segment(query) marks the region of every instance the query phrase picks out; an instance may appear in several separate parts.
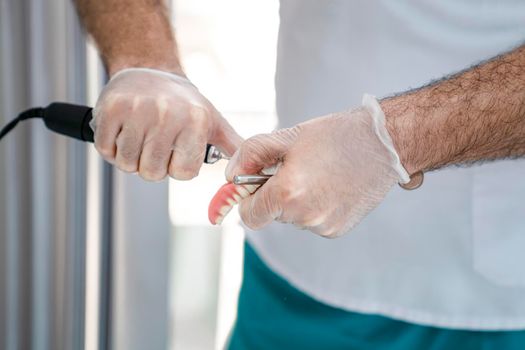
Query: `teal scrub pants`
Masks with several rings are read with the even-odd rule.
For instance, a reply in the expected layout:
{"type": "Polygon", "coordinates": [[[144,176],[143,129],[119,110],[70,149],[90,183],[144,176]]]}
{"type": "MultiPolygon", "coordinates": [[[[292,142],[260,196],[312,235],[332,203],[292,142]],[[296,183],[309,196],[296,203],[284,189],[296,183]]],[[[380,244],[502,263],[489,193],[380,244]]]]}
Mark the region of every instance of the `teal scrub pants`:
{"type": "Polygon", "coordinates": [[[521,350],[525,349],[525,331],[469,331],[445,329],[418,325],[391,319],[386,317],[345,311],[319,302],[291,286],[287,281],[269,269],[250,246],[245,246],[244,278],[239,298],[238,316],[229,344],[229,350],[285,350],[299,349],[304,350],[356,349],[421,350],[468,350],[472,349],[521,350]]]}

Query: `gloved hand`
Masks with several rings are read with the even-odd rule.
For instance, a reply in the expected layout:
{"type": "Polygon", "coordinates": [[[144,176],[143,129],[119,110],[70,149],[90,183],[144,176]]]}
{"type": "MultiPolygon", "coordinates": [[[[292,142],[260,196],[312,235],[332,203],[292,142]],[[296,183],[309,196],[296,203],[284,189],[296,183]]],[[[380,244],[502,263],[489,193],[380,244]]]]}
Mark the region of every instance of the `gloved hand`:
{"type": "Polygon", "coordinates": [[[140,176],[147,180],[161,180],[168,174],[176,179],[187,180],[196,176],[203,162],[207,143],[213,144],[226,154],[231,155],[236,150],[242,139],[207,99],[186,78],[173,74],[148,68],[133,68],[122,70],[113,76],[102,92],[93,111],[92,127],[95,131],[95,147],[106,160],[126,172],[138,172],[140,176]]]}
{"type": "Polygon", "coordinates": [[[279,164],[276,174],[272,177],[253,194],[240,199],[240,216],[245,224],[252,229],[259,229],[275,220],[285,223],[290,223],[326,237],[336,237],[350,230],[380,203],[394,184],[409,182],[409,176],[401,164],[385,126],[384,114],[374,97],[365,94],[362,108],[318,118],[299,124],[292,128],[279,130],[270,134],[257,135],[244,142],[227,166],[226,177],[230,182],[237,174],[255,174],[268,167],[279,164]]]}

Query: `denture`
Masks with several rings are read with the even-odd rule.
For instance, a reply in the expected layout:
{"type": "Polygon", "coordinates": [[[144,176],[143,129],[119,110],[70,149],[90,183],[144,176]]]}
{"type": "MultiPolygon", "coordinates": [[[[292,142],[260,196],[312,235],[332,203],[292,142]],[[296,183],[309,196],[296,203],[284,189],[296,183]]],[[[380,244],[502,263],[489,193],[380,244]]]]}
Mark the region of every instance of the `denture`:
{"type": "Polygon", "coordinates": [[[232,183],[227,183],[220,187],[210,202],[208,209],[208,217],[210,222],[214,225],[220,225],[225,217],[235,205],[239,203],[242,199],[246,198],[255,192],[259,185],[236,185],[232,183]]]}

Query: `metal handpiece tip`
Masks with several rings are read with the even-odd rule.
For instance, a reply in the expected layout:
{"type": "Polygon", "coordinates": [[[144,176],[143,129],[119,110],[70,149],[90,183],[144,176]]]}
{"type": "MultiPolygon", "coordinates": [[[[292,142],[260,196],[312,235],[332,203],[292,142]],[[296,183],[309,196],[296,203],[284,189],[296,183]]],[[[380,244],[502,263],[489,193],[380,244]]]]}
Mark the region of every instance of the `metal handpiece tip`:
{"type": "Polygon", "coordinates": [[[209,164],[213,164],[222,159],[229,160],[230,158],[222,153],[218,148],[212,145],[208,145],[208,146],[205,157],[205,163],[209,164]]]}
{"type": "Polygon", "coordinates": [[[272,175],[235,175],[233,179],[233,183],[237,185],[257,185],[266,183],[268,180],[272,175]]]}

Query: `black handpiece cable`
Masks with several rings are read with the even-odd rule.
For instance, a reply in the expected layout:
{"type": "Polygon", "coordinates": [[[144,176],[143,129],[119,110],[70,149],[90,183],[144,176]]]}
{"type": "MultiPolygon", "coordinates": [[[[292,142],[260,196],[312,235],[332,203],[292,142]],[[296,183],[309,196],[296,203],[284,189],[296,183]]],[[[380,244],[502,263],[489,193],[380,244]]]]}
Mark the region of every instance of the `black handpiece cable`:
{"type": "MultiPolygon", "coordinates": [[[[41,118],[49,129],[63,135],[87,142],[94,142],[94,134],[89,124],[92,119],[92,108],[85,106],[59,102],[55,102],[44,108],[32,108],[25,111],[20,114],[13,120],[6,125],[0,132],[0,141],[21,121],[34,118],[41,118]]],[[[206,150],[204,163],[211,164],[224,157],[214,146],[208,144],[206,150]]]]}
{"type": "Polygon", "coordinates": [[[16,126],[21,121],[33,118],[41,118],[49,129],[61,134],[67,136],[83,141],[90,142],[94,142],[93,132],[89,125],[92,118],[92,108],[85,106],[63,103],[52,103],[44,108],[32,108],[23,112],[16,118],[5,126],[0,132],[0,140],[16,126]]]}
{"type": "Polygon", "coordinates": [[[32,108],[23,112],[16,118],[7,124],[0,132],[0,140],[5,136],[13,129],[14,129],[19,122],[22,121],[33,118],[42,118],[43,108],[32,108]]]}

